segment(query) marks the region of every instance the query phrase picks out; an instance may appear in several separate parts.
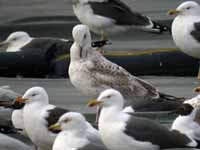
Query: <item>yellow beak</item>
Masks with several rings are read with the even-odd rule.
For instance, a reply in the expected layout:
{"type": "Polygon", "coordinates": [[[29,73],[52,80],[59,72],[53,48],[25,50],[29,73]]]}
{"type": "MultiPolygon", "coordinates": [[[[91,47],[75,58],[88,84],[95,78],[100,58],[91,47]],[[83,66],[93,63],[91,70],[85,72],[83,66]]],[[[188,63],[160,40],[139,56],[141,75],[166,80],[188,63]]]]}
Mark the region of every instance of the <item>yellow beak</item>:
{"type": "Polygon", "coordinates": [[[172,10],[170,10],[168,11],[168,15],[175,15],[179,14],[180,11],[178,11],[174,9],[172,10]]]}
{"type": "Polygon", "coordinates": [[[20,103],[24,103],[29,100],[27,98],[17,97],[15,101],[16,102],[20,103]]]}
{"type": "Polygon", "coordinates": [[[200,86],[199,86],[195,88],[194,91],[194,92],[199,93],[200,93],[200,86]]]}
{"type": "Polygon", "coordinates": [[[93,107],[101,105],[103,102],[101,101],[99,101],[95,99],[94,100],[90,100],[87,105],[90,107],[93,107]]]}
{"type": "Polygon", "coordinates": [[[60,124],[56,123],[56,124],[51,125],[48,129],[52,131],[60,131],[61,129],[61,128],[60,124]]]}

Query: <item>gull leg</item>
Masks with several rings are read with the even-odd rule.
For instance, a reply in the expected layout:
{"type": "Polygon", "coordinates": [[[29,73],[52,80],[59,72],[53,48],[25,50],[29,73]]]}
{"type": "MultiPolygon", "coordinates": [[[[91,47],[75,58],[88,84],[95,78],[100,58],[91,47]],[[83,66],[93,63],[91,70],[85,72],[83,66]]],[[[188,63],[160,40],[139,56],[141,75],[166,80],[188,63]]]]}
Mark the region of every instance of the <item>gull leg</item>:
{"type": "Polygon", "coordinates": [[[194,89],[193,91],[197,93],[200,93],[200,86],[199,86],[195,88],[194,89]]]}
{"type": "MultiPolygon", "coordinates": [[[[197,93],[200,93],[200,86],[199,86],[195,88],[194,89],[193,91],[197,93]]],[[[200,80],[200,61],[199,63],[199,68],[198,72],[197,79],[200,80]]]]}

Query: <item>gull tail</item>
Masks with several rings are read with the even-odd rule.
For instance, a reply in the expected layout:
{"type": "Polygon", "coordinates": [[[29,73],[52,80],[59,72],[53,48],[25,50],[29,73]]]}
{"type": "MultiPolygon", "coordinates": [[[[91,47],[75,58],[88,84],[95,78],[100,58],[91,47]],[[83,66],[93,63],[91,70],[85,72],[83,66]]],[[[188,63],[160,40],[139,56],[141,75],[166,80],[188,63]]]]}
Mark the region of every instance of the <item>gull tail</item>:
{"type": "Polygon", "coordinates": [[[152,21],[153,26],[152,29],[153,30],[159,32],[157,33],[170,32],[171,34],[171,28],[165,25],[163,25],[159,23],[152,21]]]}

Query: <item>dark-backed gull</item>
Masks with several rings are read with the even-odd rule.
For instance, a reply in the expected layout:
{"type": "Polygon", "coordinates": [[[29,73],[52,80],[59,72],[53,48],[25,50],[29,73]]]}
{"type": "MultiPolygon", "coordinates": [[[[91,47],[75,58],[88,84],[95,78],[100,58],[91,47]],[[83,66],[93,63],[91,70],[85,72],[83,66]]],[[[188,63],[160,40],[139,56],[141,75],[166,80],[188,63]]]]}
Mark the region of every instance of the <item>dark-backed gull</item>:
{"type": "MultiPolygon", "coordinates": [[[[23,96],[16,99],[17,102],[21,103],[25,103],[25,105],[23,109],[23,114],[24,126],[28,136],[37,147],[44,149],[51,150],[54,140],[57,135],[58,132],[53,132],[48,129],[51,125],[56,123],[61,115],[62,115],[67,112],[68,112],[68,110],[49,104],[49,100],[48,95],[44,88],[40,87],[33,87],[29,89],[28,89],[23,96]]],[[[87,124],[88,133],[88,138],[94,140],[97,144],[102,145],[102,143],[98,132],[88,123],[87,124]]]]}
{"type": "Polygon", "coordinates": [[[187,136],[188,135],[183,134],[176,130],[170,130],[164,126],[159,124],[154,121],[147,119],[148,118],[137,117],[128,113],[124,113],[123,110],[124,101],[123,97],[120,92],[113,89],[108,89],[101,93],[97,100],[93,100],[88,103],[89,107],[100,106],[101,110],[98,124],[99,130],[102,140],[107,147],[111,150],[139,150],[137,149],[144,150],[156,150],[170,148],[196,147],[198,143],[194,140],[187,136]]]}
{"type": "Polygon", "coordinates": [[[106,40],[107,39],[109,34],[120,33],[129,29],[132,28],[148,31],[152,32],[161,33],[165,31],[171,31],[169,30],[171,29],[166,26],[160,24],[153,21],[148,17],[132,10],[122,1],[118,0],[72,0],[73,6],[73,10],[76,16],[80,21],[81,23],[86,25],[89,26],[90,30],[96,33],[101,35],[101,40],[106,40]]]}
{"type": "Polygon", "coordinates": [[[171,128],[172,130],[176,130],[180,132],[181,133],[186,135],[192,139],[197,140],[195,141],[200,141],[200,121],[199,123],[200,117],[200,107],[193,106],[189,103],[192,101],[188,101],[188,102],[183,103],[183,105],[178,108],[177,109],[177,110],[173,112],[179,115],[178,116],[173,122],[171,128]]]}

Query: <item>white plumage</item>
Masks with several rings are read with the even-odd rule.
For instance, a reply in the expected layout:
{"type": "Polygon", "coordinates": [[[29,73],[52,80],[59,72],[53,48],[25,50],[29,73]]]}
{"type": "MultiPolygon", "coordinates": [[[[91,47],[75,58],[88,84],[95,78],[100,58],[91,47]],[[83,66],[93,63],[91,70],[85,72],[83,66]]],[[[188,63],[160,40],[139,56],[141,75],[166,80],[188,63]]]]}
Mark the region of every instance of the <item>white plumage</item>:
{"type": "Polygon", "coordinates": [[[176,14],[178,14],[177,15],[172,24],[172,36],[175,43],[180,49],[182,51],[188,55],[189,55],[196,58],[200,58],[200,13],[200,8],[199,4],[193,1],[186,1],[181,4],[174,10],[169,11],[169,14],[173,15],[176,14]]]}
{"type": "Polygon", "coordinates": [[[122,95],[117,91],[113,89],[108,89],[101,93],[99,97],[95,100],[91,101],[88,105],[92,107],[97,105],[101,107],[101,111],[98,124],[100,134],[104,143],[108,148],[108,149],[115,150],[154,150],[170,148],[183,147],[197,147],[197,142],[185,134],[183,134],[178,131],[171,131],[163,126],[153,121],[141,117],[137,117],[133,115],[123,112],[123,108],[124,102],[122,95]]]}
{"type": "Polygon", "coordinates": [[[103,144],[99,145],[98,143],[96,146],[95,138],[96,138],[95,136],[93,140],[87,137],[91,137],[91,132],[90,130],[94,131],[95,130],[90,124],[91,128],[88,128],[88,124],[89,124],[85,119],[83,115],[79,113],[73,112],[69,112],[67,113],[62,115],[56,124],[50,126],[50,129],[60,129],[61,131],[56,138],[54,143],[53,146],[53,150],[74,150],[83,149],[88,150],[86,149],[104,150],[106,149],[104,145],[103,144]]]}

